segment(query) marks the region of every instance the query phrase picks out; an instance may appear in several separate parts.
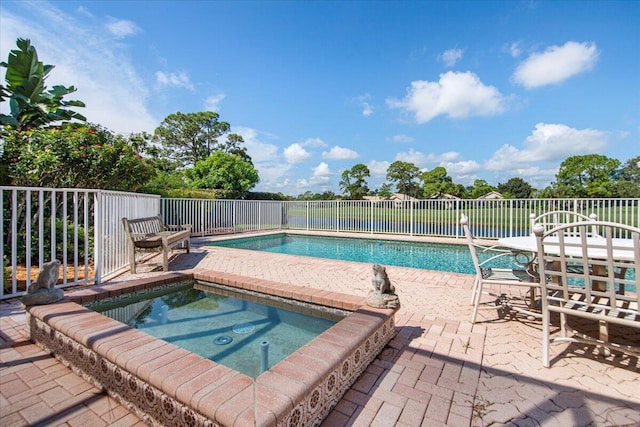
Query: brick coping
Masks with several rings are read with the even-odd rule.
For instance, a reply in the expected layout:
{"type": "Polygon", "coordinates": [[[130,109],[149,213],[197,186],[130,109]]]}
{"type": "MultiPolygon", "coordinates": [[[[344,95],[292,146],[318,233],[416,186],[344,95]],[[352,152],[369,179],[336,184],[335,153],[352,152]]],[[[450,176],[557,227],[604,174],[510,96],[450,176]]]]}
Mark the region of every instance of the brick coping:
{"type": "Polygon", "coordinates": [[[394,310],[375,309],[364,305],[364,298],[334,292],[205,270],[192,270],[82,289],[68,293],[66,299],[56,304],[26,307],[30,338],[83,377],[107,391],[152,426],[171,424],[226,426],[314,425],[320,423],[395,334],[394,310]],[[141,291],[189,280],[198,280],[352,312],[348,316],[255,379],[146,334],[80,305],[133,292],[141,291]]]}

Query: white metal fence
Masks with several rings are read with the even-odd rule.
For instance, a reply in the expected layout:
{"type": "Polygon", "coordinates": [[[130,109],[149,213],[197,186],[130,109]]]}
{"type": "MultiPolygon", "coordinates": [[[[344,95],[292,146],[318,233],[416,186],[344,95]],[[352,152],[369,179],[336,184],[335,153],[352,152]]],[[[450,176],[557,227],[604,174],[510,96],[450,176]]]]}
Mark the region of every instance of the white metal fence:
{"type": "Polygon", "coordinates": [[[468,216],[472,231],[476,236],[489,239],[530,234],[530,213],[538,214],[555,210],[564,210],[590,214],[595,212],[599,219],[623,223],[636,226],[640,223],[639,199],[512,199],[482,200],[426,200],[404,201],[323,201],[283,202],[283,228],[311,230],[360,232],[374,234],[400,234],[426,236],[460,237],[462,233],[459,223],[462,212],[468,216]]]}
{"type": "Polygon", "coordinates": [[[157,215],[160,211],[160,196],[100,190],[20,187],[0,187],[0,221],[2,229],[0,236],[0,257],[4,265],[0,272],[0,299],[22,295],[37,278],[40,265],[52,259],[59,259],[63,265],[59,283],[61,287],[86,283],[98,282],[128,264],[126,240],[121,218],[157,215]]]}
{"type": "Polygon", "coordinates": [[[352,232],[374,234],[399,234],[420,236],[461,237],[462,231],[458,223],[462,213],[468,215],[472,232],[478,237],[489,239],[530,234],[530,215],[557,210],[563,210],[597,215],[598,219],[638,226],[640,222],[640,199],[510,199],[488,200],[425,200],[403,201],[268,201],[161,199],[162,213],[165,221],[172,224],[192,224],[193,234],[201,236],[222,233],[278,229],[297,229],[315,231],[352,232]]]}
{"type": "Polygon", "coordinates": [[[459,221],[462,212],[467,215],[473,233],[479,237],[490,239],[530,233],[529,216],[555,210],[568,210],[587,214],[596,213],[599,219],[640,226],[640,199],[544,199],[371,201],[271,201],[164,199],[154,195],[98,190],[15,187],[0,187],[0,222],[3,228],[0,238],[0,257],[4,263],[0,274],[0,299],[22,295],[33,281],[42,263],[55,258],[60,259],[67,274],[62,275],[60,287],[100,281],[128,265],[128,248],[121,219],[152,216],[161,213],[166,224],[192,224],[193,234],[199,236],[223,233],[280,229],[430,236],[461,237],[459,221]]]}
{"type": "Polygon", "coordinates": [[[162,215],[166,224],[192,224],[192,234],[202,236],[223,233],[261,230],[278,229],[283,228],[283,220],[284,202],[272,201],[217,200],[191,199],[162,199],[162,215]]]}

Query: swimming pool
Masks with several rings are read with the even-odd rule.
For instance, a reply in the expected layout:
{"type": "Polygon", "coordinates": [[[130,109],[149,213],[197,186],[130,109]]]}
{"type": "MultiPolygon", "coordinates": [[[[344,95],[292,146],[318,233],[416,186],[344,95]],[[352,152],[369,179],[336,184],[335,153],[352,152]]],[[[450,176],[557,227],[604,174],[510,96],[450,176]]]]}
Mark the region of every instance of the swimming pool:
{"type": "MultiPolygon", "coordinates": [[[[434,243],[428,243],[355,238],[312,236],[282,233],[273,235],[240,238],[210,242],[207,245],[294,255],[308,256],[359,262],[427,269],[431,270],[471,274],[475,274],[473,262],[467,245],[434,243]]],[[[509,259],[497,260],[494,267],[507,267],[511,265],[509,259]]]]}
{"type": "Polygon", "coordinates": [[[245,295],[227,289],[190,283],[183,286],[163,289],[153,292],[147,292],[88,306],[94,310],[156,337],[254,378],[291,354],[329,328],[347,314],[340,315],[334,310],[330,311],[315,309],[260,297],[245,295]],[[303,309],[309,314],[301,313],[303,309]]]}

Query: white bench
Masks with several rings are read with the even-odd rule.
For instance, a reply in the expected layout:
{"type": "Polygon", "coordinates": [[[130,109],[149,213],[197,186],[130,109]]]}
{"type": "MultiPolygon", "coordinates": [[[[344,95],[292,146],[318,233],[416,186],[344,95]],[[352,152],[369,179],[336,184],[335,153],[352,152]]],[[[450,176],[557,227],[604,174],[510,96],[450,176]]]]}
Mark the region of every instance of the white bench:
{"type": "Polygon", "coordinates": [[[136,273],[136,251],[158,251],[163,253],[163,270],[168,272],[168,258],[170,249],[179,244],[184,242],[187,254],[190,250],[190,239],[192,226],[190,224],[180,225],[168,225],[164,224],[160,215],[157,216],[133,219],[122,218],[122,220],[130,247],[130,267],[131,273],[136,273]]]}

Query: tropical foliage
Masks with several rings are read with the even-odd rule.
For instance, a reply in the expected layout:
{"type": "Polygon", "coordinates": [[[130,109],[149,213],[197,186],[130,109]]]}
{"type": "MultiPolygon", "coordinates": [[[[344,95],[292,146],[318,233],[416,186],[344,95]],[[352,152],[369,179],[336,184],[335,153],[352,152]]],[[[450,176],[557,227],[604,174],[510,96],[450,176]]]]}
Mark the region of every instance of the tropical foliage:
{"type": "Polygon", "coordinates": [[[18,49],[11,51],[7,62],[1,62],[0,66],[7,69],[5,77],[6,87],[2,86],[0,96],[0,102],[4,102],[7,97],[10,105],[10,115],[0,114],[0,125],[9,125],[20,130],[47,125],[53,122],[75,119],[85,121],[85,117],[78,113],[63,107],[85,107],[84,103],[76,100],[68,101],[63,101],[63,97],[76,91],[74,86],[55,85],[48,91],[45,85],[45,81],[54,66],[44,64],[38,60],[37,51],[31,44],[29,39],[17,39],[18,49]]]}
{"type": "Polygon", "coordinates": [[[4,145],[1,157],[2,163],[7,166],[4,184],[23,186],[72,188],[90,188],[134,191],[147,181],[153,172],[149,164],[135,151],[125,138],[100,127],[81,124],[66,123],[60,126],[22,130],[4,128],[4,145]]]}

